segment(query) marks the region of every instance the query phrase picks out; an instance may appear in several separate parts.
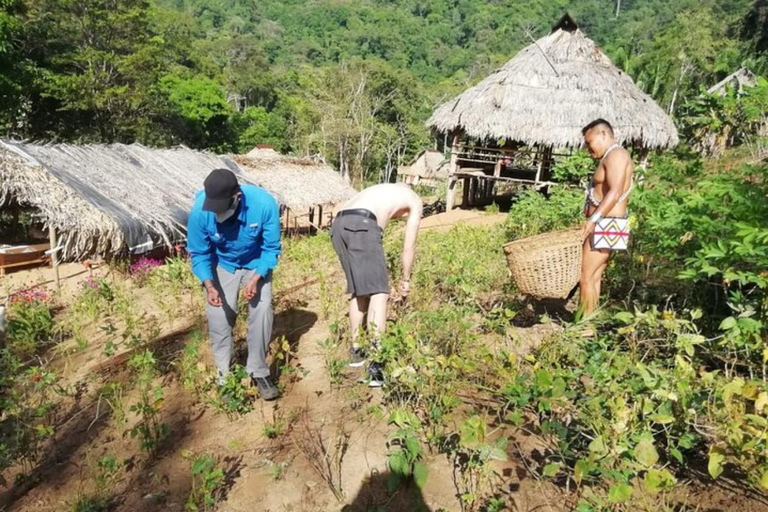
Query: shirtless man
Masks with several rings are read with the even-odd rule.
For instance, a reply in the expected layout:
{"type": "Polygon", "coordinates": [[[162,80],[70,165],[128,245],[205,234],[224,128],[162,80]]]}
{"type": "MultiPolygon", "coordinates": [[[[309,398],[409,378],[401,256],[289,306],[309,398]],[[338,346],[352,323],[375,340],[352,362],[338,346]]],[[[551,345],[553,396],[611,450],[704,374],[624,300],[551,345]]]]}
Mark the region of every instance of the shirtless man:
{"type": "Polygon", "coordinates": [[[610,258],[611,250],[593,250],[591,243],[596,224],[604,217],[627,217],[627,198],[632,186],[633,166],[630,154],[615,141],[613,129],[608,121],[597,119],[584,127],[582,131],[587,149],[592,157],[600,160],[589,187],[585,207],[586,222],[583,232],[583,255],[580,279],[580,298],[579,313],[582,318],[594,311],[598,304],[601,288],[601,278],[610,258]]]}
{"type": "MultiPolygon", "coordinates": [[[[387,305],[390,291],[386,262],[382,245],[384,229],[391,219],[407,216],[402,262],[403,267],[401,293],[406,297],[410,290],[410,280],[419,225],[422,213],[422,203],[418,195],[405,185],[391,184],[380,184],[368,188],[360,192],[340,207],[332,225],[332,241],[347,279],[347,293],[351,294],[349,306],[349,315],[352,338],[350,366],[359,367],[365,364],[366,355],[358,340],[364,319],[367,313],[367,331],[374,344],[386,327],[387,305]]],[[[383,376],[380,364],[372,361],[368,368],[370,387],[379,387],[383,385],[383,376]]]]}

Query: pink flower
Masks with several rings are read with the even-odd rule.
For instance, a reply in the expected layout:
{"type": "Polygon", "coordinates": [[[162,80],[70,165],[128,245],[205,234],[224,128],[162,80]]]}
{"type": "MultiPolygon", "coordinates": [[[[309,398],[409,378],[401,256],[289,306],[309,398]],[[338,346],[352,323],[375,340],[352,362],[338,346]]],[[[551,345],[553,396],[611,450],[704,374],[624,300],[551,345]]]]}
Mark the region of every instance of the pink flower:
{"type": "Polygon", "coordinates": [[[26,289],[16,292],[10,296],[9,300],[11,304],[24,303],[33,303],[35,302],[46,303],[51,301],[51,296],[46,290],[38,288],[34,288],[30,289],[26,289]]]}

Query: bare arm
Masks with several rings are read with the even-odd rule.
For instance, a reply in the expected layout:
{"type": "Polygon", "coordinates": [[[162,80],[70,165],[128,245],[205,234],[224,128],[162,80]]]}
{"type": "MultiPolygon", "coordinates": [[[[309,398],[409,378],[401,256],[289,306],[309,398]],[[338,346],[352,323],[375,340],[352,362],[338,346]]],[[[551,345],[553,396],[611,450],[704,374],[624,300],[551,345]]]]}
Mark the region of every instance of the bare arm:
{"type": "Polygon", "coordinates": [[[422,200],[414,193],[408,204],[409,210],[405,232],[404,245],[402,257],[403,273],[403,282],[409,282],[412,270],[413,263],[415,256],[415,249],[419,226],[422,214],[422,200]]]}

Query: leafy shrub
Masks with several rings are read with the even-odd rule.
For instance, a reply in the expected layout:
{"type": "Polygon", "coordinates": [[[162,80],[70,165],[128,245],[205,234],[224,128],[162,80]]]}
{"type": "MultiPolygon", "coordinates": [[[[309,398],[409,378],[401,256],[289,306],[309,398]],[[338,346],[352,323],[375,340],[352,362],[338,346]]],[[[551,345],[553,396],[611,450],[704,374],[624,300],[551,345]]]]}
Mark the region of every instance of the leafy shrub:
{"type": "Polygon", "coordinates": [[[552,168],[552,175],[555,180],[562,183],[568,183],[576,185],[583,185],[588,180],[595,169],[595,161],[585,150],[581,150],[568,157],[558,159],[552,168]]]}
{"type": "Polygon", "coordinates": [[[42,292],[25,291],[20,294],[16,294],[11,297],[11,303],[8,309],[7,332],[9,347],[20,357],[26,357],[34,353],[40,346],[50,343],[54,330],[54,322],[51,309],[50,298],[46,293],[42,292]]]}
{"type": "Polygon", "coordinates": [[[248,378],[248,374],[243,366],[235,364],[225,378],[223,384],[219,387],[217,395],[212,404],[215,408],[226,413],[230,419],[249,413],[253,410],[253,401],[256,390],[243,382],[248,378]]]}
{"type": "MultiPolygon", "coordinates": [[[[508,272],[501,248],[504,242],[503,230],[497,226],[486,228],[475,228],[459,225],[444,233],[431,231],[422,233],[418,242],[416,261],[411,279],[413,288],[409,301],[418,306],[426,306],[440,299],[444,301],[456,301],[462,303],[489,302],[500,293],[500,277],[505,283],[508,272]]],[[[385,238],[385,250],[394,285],[399,283],[402,266],[401,262],[402,236],[390,236],[385,238]]]]}
{"type": "Polygon", "coordinates": [[[139,395],[137,403],[130,407],[130,411],[135,413],[138,417],[138,421],[130,431],[131,437],[139,438],[141,449],[146,451],[155,456],[160,448],[160,443],[166,438],[169,432],[169,426],[160,420],[160,411],[163,405],[164,395],[162,386],[154,386],[154,380],[156,376],[156,361],[153,354],[150,350],[146,350],[132,357],[128,365],[134,373],[139,395]]]}
{"type": "Polygon", "coordinates": [[[391,472],[388,484],[391,493],[403,481],[411,478],[420,488],[424,485],[428,476],[427,467],[422,460],[422,450],[418,435],[421,424],[419,420],[413,413],[398,408],[390,414],[389,424],[396,426],[397,430],[390,439],[389,444],[393,449],[388,456],[388,466],[391,472]]]}
{"type": "Polygon", "coordinates": [[[30,465],[37,459],[41,444],[53,434],[55,405],[51,397],[56,391],[55,385],[57,380],[55,374],[36,367],[26,368],[13,353],[6,349],[0,351],[0,419],[0,485],[8,485],[2,477],[2,471],[20,463],[30,465]]]}
{"type": "Polygon", "coordinates": [[[224,471],[211,456],[204,454],[197,454],[187,451],[182,455],[191,463],[192,481],[192,488],[185,504],[185,510],[190,511],[214,511],[217,503],[216,492],[224,483],[224,471]]]}
{"type": "Polygon", "coordinates": [[[575,226],[583,222],[584,192],[580,190],[561,186],[552,186],[548,198],[536,190],[528,189],[521,193],[510,210],[505,225],[507,239],[511,240],[523,238],[547,232],[575,226]]]}

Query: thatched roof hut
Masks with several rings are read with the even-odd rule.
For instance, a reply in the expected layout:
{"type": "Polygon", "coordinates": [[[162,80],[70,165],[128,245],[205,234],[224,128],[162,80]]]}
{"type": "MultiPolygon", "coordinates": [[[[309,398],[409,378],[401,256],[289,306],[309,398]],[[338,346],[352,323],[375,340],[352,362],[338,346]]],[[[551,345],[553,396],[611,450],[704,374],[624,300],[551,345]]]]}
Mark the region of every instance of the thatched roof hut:
{"type": "Polygon", "coordinates": [[[581,128],[596,118],[605,118],[615,126],[618,141],[625,144],[637,144],[650,149],[668,148],[678,143],[677,131],[672,121],[651,97],[641,91],[625,73],[613,65],[607,55],[579,29],[570,16],[565,15],[549,34],[519,52],[515,57],[478,84],[437,108],[426,124],[437,131],[447,133],[461,131],[467,136],[478,139],[502,139],[518,141],[530,146],[537,145],[558,148],[582,145],[581,128]]]}
{"type": "Polygon", "coordinates": [[[740,91],[747,87],[754,87],[757,83],[757,77],[752,71],[745,67],[742,68],[731,74],[707,90],[707,94],[714,94],[725,95],[726,91],[729,87],[740,91]]]}
{"type": "Polygon", "coordinates": [[[242,182],[257,182],[227,157],[183,148],[169,149],[152,149],[136,144],[89,145],[83,146],[64,144],[37,144],[5,141],[0,143],[0,205],[16,204],[33,207],[42,222],[56,229],[59,237],[59,259],[76,260],[95,255],[107,257],[148,250],[159,245],[170,247],[177,241],[184,239],[187,218],[196,191],[202,189],[204,179],[213,168],[231,168],[242,182]]]}
{"type": "Polygon", "coordinates": [[[426,149],[418,153],[407,165],[403,165],[398,168],[398,179],[402,182],[412,185],[416,185],[421,184],[429,186],[437,186],[448,178],[448,162],[441,151],[426,149]]]}
{"type": "Polygon", "coordinates": [[[282,155],[270,147],[258,147],[244,155],[233,156],[234,160],[259,184],[274,194],[283,198],[286,206],[296,212],[308,210],[316,206],[337,204],[350,198],[356,191],[335,171],[325,163],[311,158],[299,158],[282,155]]]}

